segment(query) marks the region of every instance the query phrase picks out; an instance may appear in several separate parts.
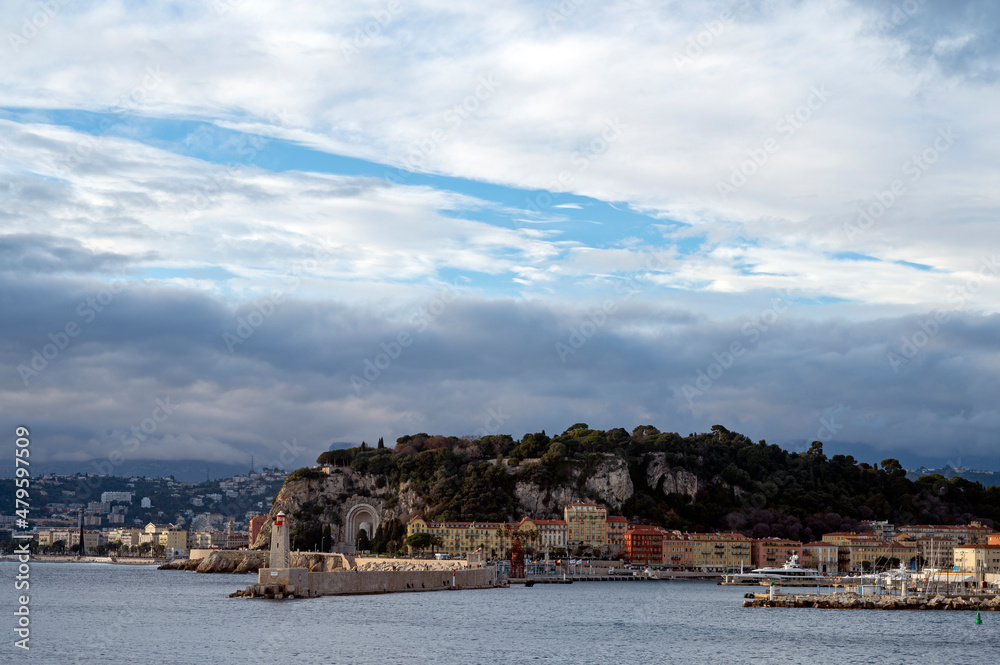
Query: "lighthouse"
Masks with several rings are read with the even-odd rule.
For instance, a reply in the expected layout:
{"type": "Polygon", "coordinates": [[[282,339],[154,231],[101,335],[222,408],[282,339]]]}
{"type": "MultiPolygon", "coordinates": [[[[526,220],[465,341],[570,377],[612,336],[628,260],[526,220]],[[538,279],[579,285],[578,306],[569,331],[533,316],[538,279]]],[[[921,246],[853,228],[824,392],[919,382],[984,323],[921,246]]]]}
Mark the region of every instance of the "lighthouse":
{"type": "Polygon", "coordinates": [[[290,568],[289,532],[286,516],[284,512],[279,512],[276,516],[272,527],[270,557],[268,567],[272,569],[290,568]]]}

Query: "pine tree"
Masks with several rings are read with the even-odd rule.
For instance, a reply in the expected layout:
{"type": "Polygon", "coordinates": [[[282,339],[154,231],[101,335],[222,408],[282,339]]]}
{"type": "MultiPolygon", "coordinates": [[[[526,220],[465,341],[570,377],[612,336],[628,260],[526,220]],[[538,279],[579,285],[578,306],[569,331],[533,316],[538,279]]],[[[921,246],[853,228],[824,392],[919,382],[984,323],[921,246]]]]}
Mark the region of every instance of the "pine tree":
{"type": "Polygon", "coordinates": [[[378,441],[377,448],[380,450],[385,448],[384,443],[383,437],[380,437],[378,441]]]}

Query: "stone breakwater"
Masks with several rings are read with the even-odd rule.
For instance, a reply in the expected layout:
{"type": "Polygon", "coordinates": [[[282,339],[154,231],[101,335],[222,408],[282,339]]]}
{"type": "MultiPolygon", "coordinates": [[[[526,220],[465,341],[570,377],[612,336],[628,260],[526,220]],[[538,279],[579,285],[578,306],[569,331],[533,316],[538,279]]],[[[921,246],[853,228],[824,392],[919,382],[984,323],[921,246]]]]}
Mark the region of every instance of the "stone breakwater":
{"type": "MultiPolygon", "coordinates": [[[[465,561],[451,560],[440,561],[434,560],[377,558],[371,557],[353,557],[348,555],[338,554],[303,552],[291,552],[291,567],[306,569],[311,572],[330,572],[346,570],[354,570],[376,572],[449,571],[453,569],[465,569],[467,565],[465,561]]],[[[204,558],[178,559],[159,565],[160,570],[183,570],[204,573],[255,573],[268,566],[269,552],[250,550],[213,550],[204,558]]]]}
{"type": "Polygon", "coordinates": [[[473,569],[392,571],[378,570],[363,571],[358,569],[329,572],[310,572],[302,568],[270,569],[260,569],[258,583],[233,593],[228,597],[273,598],[307,598],[334,595],[356,595],[390,593],[499,588],[505,585],[498,578],[495,567],[473,569]]]}
{"type": "Polygon", "coordinates": [[[777,594],[773,600],[767,594],[747,594],[742,607],[803,608],[862,610],[933,610],[996,611],[1000,610],[1000,597],[994,594],[982,595],[971,594],[959,595],[911,596],[867,595],[863,596],[855,593],[814,594],[777,594]]]}

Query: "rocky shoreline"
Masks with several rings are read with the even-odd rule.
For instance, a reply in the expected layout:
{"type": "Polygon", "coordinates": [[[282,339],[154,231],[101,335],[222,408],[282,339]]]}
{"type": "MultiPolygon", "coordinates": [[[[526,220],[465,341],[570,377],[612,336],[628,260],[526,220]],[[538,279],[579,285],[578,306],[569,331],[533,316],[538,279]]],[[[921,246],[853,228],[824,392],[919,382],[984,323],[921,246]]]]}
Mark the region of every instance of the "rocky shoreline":
{"type": "Polygon", "coordinates": [[[996,611],[1000,610],[1000,596],[995,594],[979,595],[974,594],[952,595],[938,594],[934,596],[862,595],[855,593],[813,594],[778,594],[772,599],[769,594],[747,594],[742,607],[841,609],[852,610],[937,610],[996,611]]]}

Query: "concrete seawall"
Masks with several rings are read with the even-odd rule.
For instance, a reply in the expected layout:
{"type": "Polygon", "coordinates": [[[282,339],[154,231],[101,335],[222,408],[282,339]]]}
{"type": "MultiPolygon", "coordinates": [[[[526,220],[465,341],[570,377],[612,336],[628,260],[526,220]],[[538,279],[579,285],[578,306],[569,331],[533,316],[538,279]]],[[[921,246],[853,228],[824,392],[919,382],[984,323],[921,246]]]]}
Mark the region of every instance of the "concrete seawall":
{"type": "Polygon", "coordinates": [[[281,598],[290,596],[303,598],[333,595],[356,595],[386,593],[498,588],[496,567],[487,567],[449,571],[434,570],[412,571],[375,571],[353,570],[329,572],[310,572],[304,568],[272,569],[263,567],[259,572],[258,583],[229,596],[281,598]]]}

